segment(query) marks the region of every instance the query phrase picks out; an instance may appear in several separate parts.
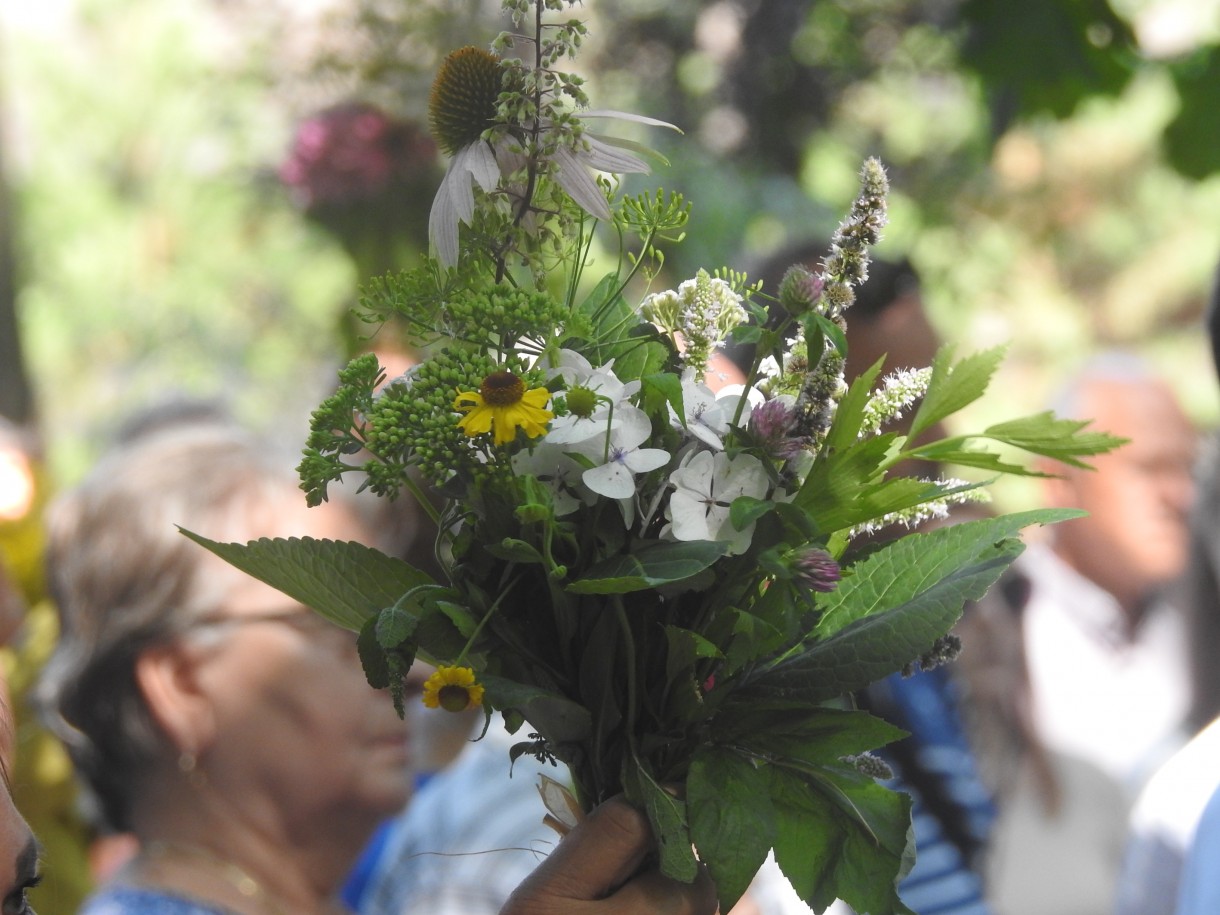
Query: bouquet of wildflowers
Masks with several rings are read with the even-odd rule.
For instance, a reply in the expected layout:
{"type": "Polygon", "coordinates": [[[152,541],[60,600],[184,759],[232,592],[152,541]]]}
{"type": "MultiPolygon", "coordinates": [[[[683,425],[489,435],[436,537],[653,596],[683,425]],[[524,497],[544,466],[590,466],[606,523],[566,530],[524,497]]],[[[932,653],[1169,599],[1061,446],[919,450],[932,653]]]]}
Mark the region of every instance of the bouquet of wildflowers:
{"type": "Polygon", "coordinates": [[[891,524],[915,526],[981,494],[979,484],[938,476],[936,468],[956,463],[998,474],[1028,472],[1010,453],[1049,455],[1074,464],[1116,441],[1046,413],[931,442],[924,433],[981,395],[1000,358],[994,351],[956,361],[945,351],[924,371],[843,378],[846,320],[885,219],[886,175],[877,161],[863,163],[860,195],[832,239],[820,270],[792,267],[777,290],[765,290],[731,269],[702,270],[673,289],[653,289],[663,261],[658,243],[681,238],[690,208],[676,192],[621,194],[617,175],[645,171],[653,155],[637,144],[595,132],[593,125],[622,113],[590,110],[580,79],[556,69],[584,35],[580,22],[548,20],[560,0],[505,0],[520,33],[503,34],[492,51],[466,47],[447,57],[431,93],[431,124],[449,166],[430,215],[434,255],[410,270],[371,280],[362,298],[370,315],[404,317],[429,356],[401,377],[386,380],[374,354],[358,357],[340,374],[341,386],[316,412],[300,475],[313,504],[342,473],[357,471],[378,495],[415,497],[436,523],[438,576],[356,544],[293,539],[207,546],[357,632],[369,681],[401,694],[402,675],[417,656],[438,666],[423,701],[446,709],[499,711],[519,740],[512,753],[566,764],[574,797],[584,810],[623,791],[652,819],[664,872],[689,881],[706,864],[728,912],[771,850],[796,889],[818,912],[840,897],[863,913],[906,913],[894,887],[910,865],[908,798],[880,785],[873,751],[901,734],[843,698],[893,671],[932,663],[953,648],[948,634],[965,601],[980,597],[1020,550],[1020,529],[1072,516],[1062,511],[1029,512],[935,527],[883,541],[864,537],[891,524]],[[755,345],[744,383],[719,389],[709,363],[725,340],[755,345]],[[929,462],[928,479],[890,473],[911,459],[929,462]],[[906,411],[906,432],[892,425],[906,411]]]}

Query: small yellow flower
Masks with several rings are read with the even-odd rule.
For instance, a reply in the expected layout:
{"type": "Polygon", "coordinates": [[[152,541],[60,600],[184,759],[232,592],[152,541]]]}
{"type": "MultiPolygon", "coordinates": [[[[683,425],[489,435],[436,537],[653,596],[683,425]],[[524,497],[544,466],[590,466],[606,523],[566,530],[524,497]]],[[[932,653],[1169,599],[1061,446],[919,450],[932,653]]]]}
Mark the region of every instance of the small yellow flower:
{"type": "Polygon", "coordinates": [[[441,666],[425,681],[423,693],[423,704],[429,708],[441,708],[453,712],[460,712],[479,707],[482,703],[485,688],[477,683],[472,669],[464,666],[441,666]]]}
{"type": "Polygon", "coordinates": [[[459,426],[470,438],[491,431],[496,445],[506,444],[514,440],[518,428],[523,429],[529,437],[535,438],[547,433],[547,424],[553,417],[553,413],[544,408],[551,394],[544,388],[526,389],[523,381],[511,372],[498,370],[485,378],[478,392],[460,391],[454,401],[454,408],[466,414],[459,422],[459,426]]]}

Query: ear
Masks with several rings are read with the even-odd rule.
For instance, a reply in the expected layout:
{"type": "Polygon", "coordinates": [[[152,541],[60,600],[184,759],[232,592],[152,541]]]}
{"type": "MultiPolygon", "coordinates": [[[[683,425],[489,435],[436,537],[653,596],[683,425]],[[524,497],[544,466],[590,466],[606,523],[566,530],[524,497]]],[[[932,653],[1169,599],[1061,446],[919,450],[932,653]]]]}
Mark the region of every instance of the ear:
{"type": "Polygon", "coordinates": [[[189,645],[171,644],[147,649],[135,661],[135,677],[152,717],[178,753],[201,754],[212,742],[215,732],[215,717],[211,698],[203,687],[199,672],[200,654],[189,645]]]}

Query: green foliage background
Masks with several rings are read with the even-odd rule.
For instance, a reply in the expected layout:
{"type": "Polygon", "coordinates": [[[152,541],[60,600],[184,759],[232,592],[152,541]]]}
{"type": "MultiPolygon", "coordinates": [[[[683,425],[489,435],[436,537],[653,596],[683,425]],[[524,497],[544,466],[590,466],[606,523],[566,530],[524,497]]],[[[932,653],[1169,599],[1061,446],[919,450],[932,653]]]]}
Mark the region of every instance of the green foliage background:
{"type": "MultiPolygon", "coordinates": [[[[1220,245],[1218,3],[1145,0],[770,0],[766,1],[589,0],[578,13],[591,21],[591,38],[582,61],[596,104],[672,119],[687,132],[680,138],[640,134],[663,147],[674,165],[642,183],[680,188],[695,203],[691,238],[669,253],[673,281],[726,262],[746,269],[792,242],[826,238],[851,195],[861,159],[878,154],[891,170],[892,222],[878,255],[909,255],[922,273],[934,322],[964,352],[1007,342],[1011,350],[985,407],[997,416],[1030,412],[1084,352],[1109,345],[1139,348],[1172,374],[1196,418],[1210,423],[1216,413],[1215,381],[1199,322],[1220,245]],[[1153,12],[1194,16],[1189,46],[1154,58],[1136,40],[1153,12]]],[[[423,117],[428,83],[439,56],[462,43],[485,43],[499,29],[495,0],[334,0],[326,4],[190,0],[62,0],[41,14],[0,13],[9,167],[18,206],[21,329],[46,435],[61,477],[74,477],[130,408],[172,391],[228,395],[242,416],[297,439],[342,353],[336,326],[359,278],[338,243],[295,212],[273,175],[298,117],[345,98],[365,97],[405,116],[423,117]]]]}

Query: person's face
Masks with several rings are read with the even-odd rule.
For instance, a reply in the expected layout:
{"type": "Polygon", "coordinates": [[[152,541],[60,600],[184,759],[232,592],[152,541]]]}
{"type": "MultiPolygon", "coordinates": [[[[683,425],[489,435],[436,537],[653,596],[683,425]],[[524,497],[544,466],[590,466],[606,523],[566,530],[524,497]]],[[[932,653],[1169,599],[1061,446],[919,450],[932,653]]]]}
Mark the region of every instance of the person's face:
{"type": "MultiPolygon", "coordinates": [[[[215,709],[215,735],[205,751],[209,778],[220,791],[228,788],[246,803],[267,803],[315,828],[345,821],[344,814],[363,815],[374,822],[399,809],[407,799],[410,785],[408,735],[386,692],[375,691],[367,684],[355,647],[355,636],[266,585],[226,567],[215,571],[233,576],[220,617],[242,621],[222,626],[220,636],[203,656],[200,672],[215,709]]],[[[343,540],[367,540],[367,534],[351,514],[334,502],[309,510],[294,492],[248,532],[249,537],[305,536],[343,540]]]]}
{"type": "Polygon", "coordinates": [[[1195,431],[1168,388],[1159,385],[1099,380],[1088,387],[1082,414],[1095,420],[1091,427],[1130,439],[1129,443],[1110,453],[1091,459],[1095,471],[1072,470],[1051,485],[1055,503],[1085,509],[1090,516],[1061,524],[1055,530],[1056,549],[1075,568],[1114,595],[1125,606],[1131,609],[1183,570],[1188,550],[1187,516],[1193,497],[1193,466],[1196,442],[1195,431]]]}
{"type": "Polygon", "coordinates": [[[39,848],[31,830],[15,807],[7,786],[0,785],[0,895],[0,915],[33,915],[34,911],[27,899],[27,893],[39,883],[39,848]]]}

